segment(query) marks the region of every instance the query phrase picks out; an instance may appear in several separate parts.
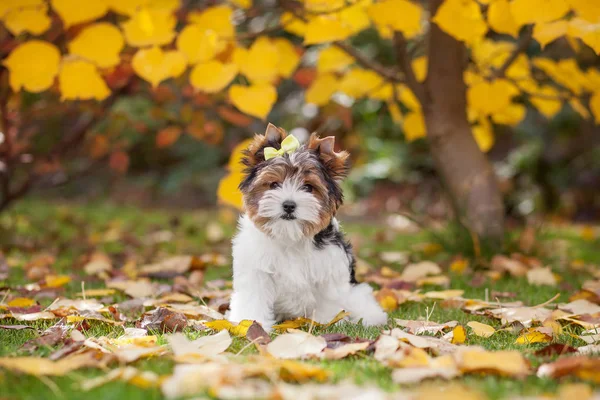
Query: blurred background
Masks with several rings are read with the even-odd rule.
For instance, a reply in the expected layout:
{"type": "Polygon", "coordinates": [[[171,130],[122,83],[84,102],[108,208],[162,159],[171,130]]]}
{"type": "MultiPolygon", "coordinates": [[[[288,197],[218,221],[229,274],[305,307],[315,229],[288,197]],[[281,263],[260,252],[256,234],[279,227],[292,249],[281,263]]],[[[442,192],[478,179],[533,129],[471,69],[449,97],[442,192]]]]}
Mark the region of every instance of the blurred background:
{"type": "MultiPolygon", "coordinates": [[[[4,4],[4,23],[0,25],[1,88],[3,200],[0,205],[6,208],[27,197],[84,202],[106,198],[118,203],[147,207],[212,208],[218,204],[217,187],[227,172],[231,153],[240,142],[264,130],[268,121],[282,127],[302,140],[315,130],[323,136],[335,135],[337,147],[351,151],[353,170],[344,185],[347,202],[345,213],[366,217],[379,216],[382,212],[418,214],[433,220],[445,220],[452,215],[452,208],[444,192],[425,137],[407,134],[407,128],[390,109],[389,100],[366,95],[352,96],[339,89],[318,106],[305,100],[306,93],[323,71],[319,64],[321,51],[332,46],[324,38],[313,45],[304,45],[301,35],[280,21],[295,10],[333,15],[332,2],[278,2],[154,1],[120,2],[134,8],[123,11],[116,2],[108,2],[104,9],[83,17],[70,15],[63,1],[39,1],[4,4]],[[215,53],[218,60],[235,64],[233,53],[240,47],[251,50],[258,37],[282,38],[292,45],[298,59],[288,74],[271,81],[277,87],[277,99],[265,119],[250,115],[232,104],[225,89],[211,93],[198,89],[187,71],[150,83],[132,62],[143,46],[135,43],[125,24],[139,19],[148,37],[157,26],[156,9],[174,18],[171,40],[147,43],[162,46],[162,50],[187,53],[175,35],[193,23],[203,29],[203,14],[215,7],[227,7],[227,18],[238,38],[223,45],[215,53]],[[44,40],[60,49],[64,62],[78,56],[69,46],[86,28],[101,21],[123,28],[126,44],[115,64],[98,70],[110,93],[99,101],[81,93],[68,99],[60,77],[42,90],[18,90],[10,75],[25,67],[10,61],[11,54],[30,40],[44,40]],[[9,13],[38,13],[35,18],[20,15],[21,21],[9,13]]],[[[513,101],[526,109],[522,118],[514,124],[491,124],[492,137],[484,147],[497,175],[509,222],[519,223],[542,214],[569,220],[589,222],[598,220],[600,208],[597,189],[600,182],[600,128],[565,100],[550,116],[518,93],[513,101]]],[[[361,56],[393,70],[396,66],[394,46],[371,7],[384,2],[365,1],[342,3],[342,7],[354,7],[372,19],[344,37],[361,56]]],[[[555,60],[574,59],[582,74],[598,68],[600,59],[588,45],[567,35],[556,35],[550,44],[528,38],[522,53],[530,58],[542,56],[555,60]]],[[[425,2],[409,2],[423,10],[419,16],[422,28],[416,33],[409,33],[408,54],[414,60],[427,54],[427,37],[430,13],[425,2]]],[[[527,25],[515,36],[495,31],[490,22],[481,40],[517,45],[528,29],[527,25]]],[[[366,63],[349,62],[333,72],[340,79],[357,65],[366,69],[366,63]]],[[[241,72],[233,82],[243,85],[254,82],[241,72]]],[[[481,18],[486,22],[487,2],[480,2],[481,18]]],[[[576,17],[577,8],[564,13],[566,21],[576,17]]],[[[532,65],[532,76],[547,81],[548,76],[535,72],[532,65]]],[[[471,55],[465,62],[478,63],[471,55]]],[[[407,104],[399,104],[404,115],[407,104]]]]}

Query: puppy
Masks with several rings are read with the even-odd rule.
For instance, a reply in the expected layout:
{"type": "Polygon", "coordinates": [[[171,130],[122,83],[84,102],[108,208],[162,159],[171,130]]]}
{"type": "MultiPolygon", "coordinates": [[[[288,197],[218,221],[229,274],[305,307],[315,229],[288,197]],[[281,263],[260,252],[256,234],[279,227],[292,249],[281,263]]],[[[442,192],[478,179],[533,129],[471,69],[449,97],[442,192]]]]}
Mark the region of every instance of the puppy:
{"type": "Polygon", "coordinates": [[[380,325],[387,323],[387,315],[374,299],[371,287],[365,283],[359,285],[355,278],[355,261],[351,246],[345,239],[335,215],[343,200],[340,183],[348,171],[348,152],[334,152],[334,137],[320,138],[314,133],[307,144],[300,146],[297,140],[282,129],[269,124],[264,135],[257,135],[244,154],[245,176],[239,187],[243,195],[245,214],[239,218],[239,231],[233,240],[233,291],[228,319],[237,322],[245,319],[257,321],[268,331],[275,322],[300,317],[312,318],[321,323],[326,323],[342,310],[348,311],[352,322],[362,321],[365,326],[380,325]]]}

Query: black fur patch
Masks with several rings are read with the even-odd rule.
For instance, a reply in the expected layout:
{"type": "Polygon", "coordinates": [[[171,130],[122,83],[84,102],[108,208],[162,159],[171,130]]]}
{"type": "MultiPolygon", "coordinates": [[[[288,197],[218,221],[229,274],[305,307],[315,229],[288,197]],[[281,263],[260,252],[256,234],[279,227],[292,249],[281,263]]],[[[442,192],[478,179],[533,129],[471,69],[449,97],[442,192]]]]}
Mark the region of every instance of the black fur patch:
{"type": "Polygon", "coordinates": [[[346,240],[342,232],[335,229],[334,225],[331,222],[327,227],[314,236],[313,241],[314,245],[318,250],[322,250],[328,245],[334,245],[338,246],[344,250],[349,260],[350,284],[357,284],[355,276],[355,271],[356,261],[352,250],[352,246],[349,241],[346,240]]]}

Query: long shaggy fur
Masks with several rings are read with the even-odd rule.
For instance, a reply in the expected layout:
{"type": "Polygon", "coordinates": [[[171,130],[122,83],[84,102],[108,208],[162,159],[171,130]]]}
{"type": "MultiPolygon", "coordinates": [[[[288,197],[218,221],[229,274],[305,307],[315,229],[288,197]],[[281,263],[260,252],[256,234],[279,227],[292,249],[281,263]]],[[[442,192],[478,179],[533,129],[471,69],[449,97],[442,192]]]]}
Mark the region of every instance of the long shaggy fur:
{"type": "Polygon", "coordinates": [[[370,285],[357,283],[354,276],[354,258],[350,244],[345,240],[335,216],[344,199],[340,185],[348,170],[348,152],[334,152],[334,137],[320,138],[313,133],[308,143],[292,153],[264,160],[264,147],[280,148],[282,140],[288,135],[284,130],[269,124],[265,135],[257,135],[244,155],[245,177],[240,186],[244,200],[245,214],[239,220],[239,231],[233,241],[233,291],[228,318],[234,322],[246,319],[257,320],[268,330],[276,321],[304,316],[313,318],[319,322],[329,322],[341,309],[350,312],[350,319],[368,325],[386,324],[387,316],[374,299],[370,285]]]}

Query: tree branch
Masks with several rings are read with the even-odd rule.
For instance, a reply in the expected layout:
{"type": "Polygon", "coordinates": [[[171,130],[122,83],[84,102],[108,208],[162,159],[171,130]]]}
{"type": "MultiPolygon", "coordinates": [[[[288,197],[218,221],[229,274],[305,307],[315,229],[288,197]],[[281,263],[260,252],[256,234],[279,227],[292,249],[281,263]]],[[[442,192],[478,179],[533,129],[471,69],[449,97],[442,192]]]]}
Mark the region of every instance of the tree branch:
{"type": "Polygon", "coordinates": [[[407,86],[411,89],[423,107],[427,102],[425,87],[417,80],[408,55],[406,40],[401,32],[395,32],[393,37],[397,64],[398,66],[404,74],[407,86]]]}
{"type": "Polygon", "coordinates": [[[500,78],[504,77],[508,69],[516,60],[520,54],[525,52],[529,46],[532,39],[533,29],[532,25],[525,28],[525,32],[522,37],[521,37],[517,46],[501,67],[495,71],[494,70],[493,77],[496,78],[500,78]]]}
{"type": "Polygon", "coordinates": [[[400,73],[394,69],[390,68],[378,63],[361,53],[355,48],[347,43],[338,41],[332,43],[333,44],[354,58],[358,64],[365,68],[376,72],[387,80],[396,83],[402,83],[403,81],[400,73]]]}

